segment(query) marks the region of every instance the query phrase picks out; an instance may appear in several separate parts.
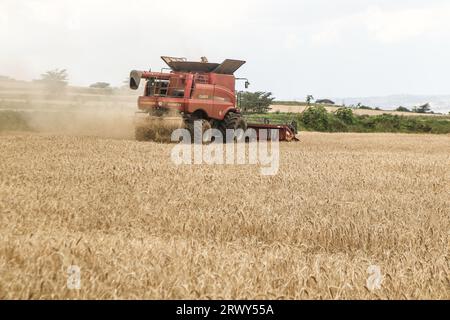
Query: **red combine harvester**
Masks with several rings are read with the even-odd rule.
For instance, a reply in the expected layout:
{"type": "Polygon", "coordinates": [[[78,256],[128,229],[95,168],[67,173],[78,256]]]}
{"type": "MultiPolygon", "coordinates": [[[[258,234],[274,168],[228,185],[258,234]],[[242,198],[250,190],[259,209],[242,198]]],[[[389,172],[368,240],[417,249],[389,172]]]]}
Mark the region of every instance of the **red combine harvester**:
{"type": "Polygon", "coordinates": [[[243,65],[245,61],[227,59],[220,64],[216,63],[210,63],[203,57],[201,62],[186,61],[186,59],[162,56],[163,61],[170,67],[170,72],[135,71],[130,72],[130,88],[136,90],[139,86],[141,79],[146,79],[144,94],[138,98],[138,107],[140,111],[136,113],[136,140],[151,140],[155,138],[153,127],[155,123],[180,122],[193,133],[194,121],[201,121],[202,133],[211,128],[219,129],[224,137],[227,129],[241,129],[254,128],[259,136],[259,129],[274,129],[279,131],[279,141],[292,141],[299,140],[294,136],[297,132],[296,124],[270,124],[266,118],[263,123],[248,123],[242,115],[237,104],[238,99],[235,89],[235,80],[245,80],[245,88],[249,85],[247,79],[235,78],[234,72],[243,65]],[[174,112],[179,115],[173,118],[174,112]]]}

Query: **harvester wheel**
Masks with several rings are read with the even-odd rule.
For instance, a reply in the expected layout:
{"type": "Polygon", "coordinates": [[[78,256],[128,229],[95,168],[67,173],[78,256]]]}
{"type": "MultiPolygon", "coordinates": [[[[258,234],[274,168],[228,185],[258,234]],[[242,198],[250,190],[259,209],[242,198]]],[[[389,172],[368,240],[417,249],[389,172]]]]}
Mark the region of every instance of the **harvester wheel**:
{"type": "MultiPolygon", "coordinates": [[[[226,142],[226,130],[229,129],[235,130],[240,129],[242,129],[241,135],[247,129],[247,125],[246,120],[242,118],[240,114],[233,112],[228,112],[223,121],[220,123],[219,128],[221,131],[224,138],[224,142],[226,142]]],[[[241,141],[242,137],[243,136],[238,136],[234,135],[234,141],[241,141]]]]}
{"type": "Polygon", "coordinates": [[[204,119],[199,119],[193,118],[188,121],[186,125],[191,135],[191,140],[193,143],[197,141],[195,141],[195,137],[201,137],[201,143],[203,144],[207,144],[211,142],[211,135],[205,135],[205,132],[210,129],[211,129],[211,125],[210,122],[204,119]],[[195,121],[201,121],[201,126],[199,127],[195,127],[195,121]]]}

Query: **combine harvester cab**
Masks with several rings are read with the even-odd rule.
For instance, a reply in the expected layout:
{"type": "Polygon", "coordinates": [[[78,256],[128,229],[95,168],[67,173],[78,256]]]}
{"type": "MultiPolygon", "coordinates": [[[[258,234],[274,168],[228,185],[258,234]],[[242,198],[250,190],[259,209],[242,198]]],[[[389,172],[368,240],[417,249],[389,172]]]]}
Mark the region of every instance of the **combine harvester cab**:
{"type": "Polygon", "coordinates": [[[256,130],[259,139],[259,129],[266,129],[279,130],[279,141],[294,141],[298,140],[294,135],[298,132],[294,124],[270,123],[266,120],[262,123],[246,121],[238,106],[235,87],[236,80],[246,80],[245,87],[247,88],[249,84],[246,78],[235,78],[234,74],[246,61],[227,59],[220,64],[208,62],[206,58],[202,57],[202,62],[188,61],[184,58],[178,58],[162,56],[163,61],[170,67],[170,72],[158,72],[133,70],[130,74],[130,88],[134,90],[138,89],[142,78],[146,80],[143,95],[138,98],[138,106],[139,110],[136,114],[135,126],[136,140],[145,140],[168,141],[171,131],[180,127],[185,127],[191,131],[191,137],[194,133],[194,122],[201,121],[202,134],[211,127],[220,130],[224,138],[227,130],[232,130],[252,128],[256,130]]]}

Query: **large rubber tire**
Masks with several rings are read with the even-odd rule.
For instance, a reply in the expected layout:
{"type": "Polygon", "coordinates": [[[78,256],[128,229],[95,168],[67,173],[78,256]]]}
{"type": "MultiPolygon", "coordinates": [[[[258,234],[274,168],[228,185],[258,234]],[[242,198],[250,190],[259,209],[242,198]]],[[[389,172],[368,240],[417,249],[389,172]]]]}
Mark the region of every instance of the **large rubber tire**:
{"type": "Polygon", "coordinates": [[[194,136],[198,136],[202,137],[201,142],[203,144],[209,144],[211,141],[210,137],[204,137],[204,133],[209,129],[211,129],[211,125],[209,121],[202,119],[191,118],[186,122],[186,126],[189,131],[191,135],[191,142],[194,143],[196,142],[194,138],[196,137],[194,136]],[[198,129],[200,128],[195,128],[195,121],[201,121],[201,127],[199,131],[198,129]]]}
{"type": "MultiPolygon", "coordinates": [[[[247,129],[247,125],[246,120],[242,118],[240,114],[233,112],[230,111],[219,124],[219,129],[221,132],[223,136],[224,142],[228,142],[226,140],[226,130],[229,129],[234,130],[241,129],[244,131],[248,130],[247,129]]],[[[236,141],[240,141],[241,137],[235,137],[233,142],[236,141]]]]}

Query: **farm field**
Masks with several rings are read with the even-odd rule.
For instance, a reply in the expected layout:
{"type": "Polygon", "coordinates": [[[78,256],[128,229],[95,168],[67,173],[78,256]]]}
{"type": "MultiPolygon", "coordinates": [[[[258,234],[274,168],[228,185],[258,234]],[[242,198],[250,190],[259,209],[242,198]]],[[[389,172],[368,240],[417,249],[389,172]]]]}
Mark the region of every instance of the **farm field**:
{"type": "Polygon", "coordinates": [[[301,133],[301,142],[280,144],[280,170],[276,176],[261,176],[258,165],[191,165],[174,166],[169,157],[173,145],[134,141],[126,126],[115,135],[95,134],[3,132],[0,136],[0,299],[94,298],[199,299],[217,298],[240,299],[375,299],[450,298],[450,135],[326,133],[301,133]],[[67,289],[67,268],[72,265],[80,266],[82,288],[74,290],[67,289]],[[380,288],[371,290],[367,286],[371,266],[378,266],[383,279],[380,288]]]}
{"type": "MultiPolygon", "coordinates": [[[[420,116],[441,117],[448,117],[441,114],[425,113],[405,112],[396,111],[392,110],[357,109],[353,109],[353,113],[356,115],[366,115],[370,116],[386,114],[414,117],[420,116]]],[[[271,109],[269,112],[294,113],[303,113],[307,109],[307,105],[290,105],[276,104],[276,101],[275,104],[271,105],[271,109]]],[[[329,112],[334,112],[338,110],[340,106],[323,105],[325,109],[329,112]]]]}

